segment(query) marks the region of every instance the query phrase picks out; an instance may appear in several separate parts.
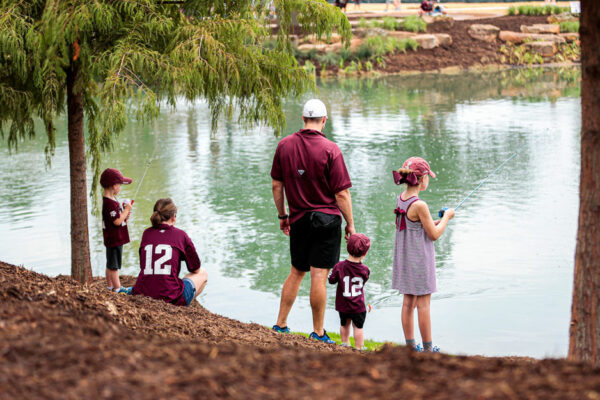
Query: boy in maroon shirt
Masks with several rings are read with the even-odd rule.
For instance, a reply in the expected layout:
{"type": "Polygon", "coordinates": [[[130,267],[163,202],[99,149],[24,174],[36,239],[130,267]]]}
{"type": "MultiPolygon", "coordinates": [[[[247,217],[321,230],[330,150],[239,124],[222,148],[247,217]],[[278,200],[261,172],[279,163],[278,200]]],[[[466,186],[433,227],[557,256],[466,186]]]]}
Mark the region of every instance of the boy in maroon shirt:
{"type": "Polygon", "coordinates": [[[124,177],[120,171],[116,169],[108,168],[101,173],[100,183],[103,188],[103,204],[102,211],[104,244],[106,248],[107,261],[106,266],[106,278],[108,290],[125,293],[130,293],[130,288],[121,288],[118,271],[121,267],[122,263],[122,257],[123,245],[130,242],[127,225],[127,220],[131,213],[132,205],[130,202],[122,204],[118,201],[116,197],[120,191],[122,184],[130,184],[133,179],[124,177]]]}
{"type": "Polygon", "coordinates": [[[329,277],[329,283],[332,284],[338,283],[336,297],[336,309],[339,313],[341,325],[341,334],[342,346],[350,346],[349,339],[351,322],[353,326],[355,343],[357,349],[364,349],[364,336],[363,327],[366,316],[366,308],[363,289],[364,285],[369,278],[370,272],[369,268],[362,263],[370,247],[370,241],[368,237],[363,234],[352,234],[347,243],[348,259],[340,262],[335,265],[329,277]]]}

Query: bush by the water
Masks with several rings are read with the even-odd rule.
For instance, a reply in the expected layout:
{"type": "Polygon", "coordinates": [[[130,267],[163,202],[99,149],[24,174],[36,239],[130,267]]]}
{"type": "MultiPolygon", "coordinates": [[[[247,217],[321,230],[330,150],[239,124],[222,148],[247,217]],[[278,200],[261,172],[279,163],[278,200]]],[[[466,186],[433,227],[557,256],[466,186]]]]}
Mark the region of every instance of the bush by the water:
{"type": "Polygon", "coordinates": [[[402,22],[401,26],[402,30],[414,32],[426,32],[427,28],[427,24],[422,18],[412,15],[405,18],[402,22]]]}
{"type": "Polygon", "coordinates": [[[567,32],[572,33],[579,32],[580,22],[578,21],[564,21],[560,23],[560,31],[563,32],[567,32]]]}
{"type": "Polygon", "coordinates": [[[509,7],[508,11],[508,15],[514,15],[518,12],[519,15],[539,16],[543,15],[560,14],[564,12],[568,12],[571,10],[567,7],[563,7],[548,5],[544,6],[540,6],[522,5],[515,9],[515,7],[509,7]]]}
{"type": "Polygon", "coordinates": [[[355,56],[359,59],[378,59],[388,54],[392,54],[399,51],[404,53],[408,50],[416,50],[418,47],[418,43],[412,38],[401,39],[377,36],[371,36],[373,37],[368,37],[358,49],[355,56]]]}

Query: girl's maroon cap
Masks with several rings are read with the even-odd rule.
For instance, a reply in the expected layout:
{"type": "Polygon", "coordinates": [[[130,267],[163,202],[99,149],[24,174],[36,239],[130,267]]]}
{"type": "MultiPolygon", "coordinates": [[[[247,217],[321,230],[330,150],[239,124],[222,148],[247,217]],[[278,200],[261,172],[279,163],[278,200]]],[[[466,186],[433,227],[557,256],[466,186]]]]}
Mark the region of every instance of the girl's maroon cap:
{"type": "Polygon", "coordinates": [[[347,244],[347,250],[349,254],[355,257],[360,257],[367,253],[370,247],[371,242],[369,238],[365,234],[357,233],[359,234],[354,234],[349,237],[347,244]]]}
{"type": "Polygon", "coordinates": [[[129,184],[132,182],[132,178],[124,177],[123,175],[118,169],[108,168],[103,171],[100,178],[100,182],[101,186],[107,188],[112,186],[116,184],[129,184]]]}
{"type": "Polygon", "coordinates": [[[431,170],[430,166],[427,161],[420,157],[411,157],[405,161],[402,167],[412,170],[416,175],[418,177],[426,175],[430,175],[431,177],[436,178],[436,175],[431,170]]]}

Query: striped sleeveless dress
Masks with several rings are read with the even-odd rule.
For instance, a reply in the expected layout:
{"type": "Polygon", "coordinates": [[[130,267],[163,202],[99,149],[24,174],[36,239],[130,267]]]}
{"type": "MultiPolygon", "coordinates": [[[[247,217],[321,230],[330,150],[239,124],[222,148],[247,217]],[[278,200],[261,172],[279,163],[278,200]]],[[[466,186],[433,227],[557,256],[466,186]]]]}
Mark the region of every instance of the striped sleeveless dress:
{"type": "Polygon", "coordinates": [[[397,203],[397,207],[394,211],[396,215],[396,231],[393,266],[392,288],[398,290],[400,294],[424,295],[436,292],[435,254],[434,243],[428,236],[421,223],[410,220],[406,214],[413,203],[420,199],[416,196],[403,200],[400,194],[397,203]]]}

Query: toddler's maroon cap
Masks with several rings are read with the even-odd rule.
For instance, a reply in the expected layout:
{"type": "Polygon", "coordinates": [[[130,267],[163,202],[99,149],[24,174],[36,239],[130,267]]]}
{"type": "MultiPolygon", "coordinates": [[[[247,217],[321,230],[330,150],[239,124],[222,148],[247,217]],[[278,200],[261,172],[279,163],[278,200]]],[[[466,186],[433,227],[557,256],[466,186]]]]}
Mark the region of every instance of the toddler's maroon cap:
{"type": "Polygon", "coordinates": [[[405,161],[402,168],[406,168],[412,170],[418,177],[426,175],[430,175],[431,177],[436,178],[436,175],[431,170],[430,166],[427,161],[420,157],[411,157],[405,161]]]}
{"type": "Polygon", "coordinates": [[[101,186],[106,188],[112,186],[116,184],[129,184],[133,181],[131,178],[125,177],[123,175],[118,169],[108,168],[102,172],[100,179],[101,186]]]}
{"type": "Polygon", "coordinates": [[[347,244],[347,250],[349,254],[356,257],[360,257],[364,255],[369,250],[371,243],[369,238],[365,234],[357,233],[359,234],[354,234],[349,237],[347,244]]]}

